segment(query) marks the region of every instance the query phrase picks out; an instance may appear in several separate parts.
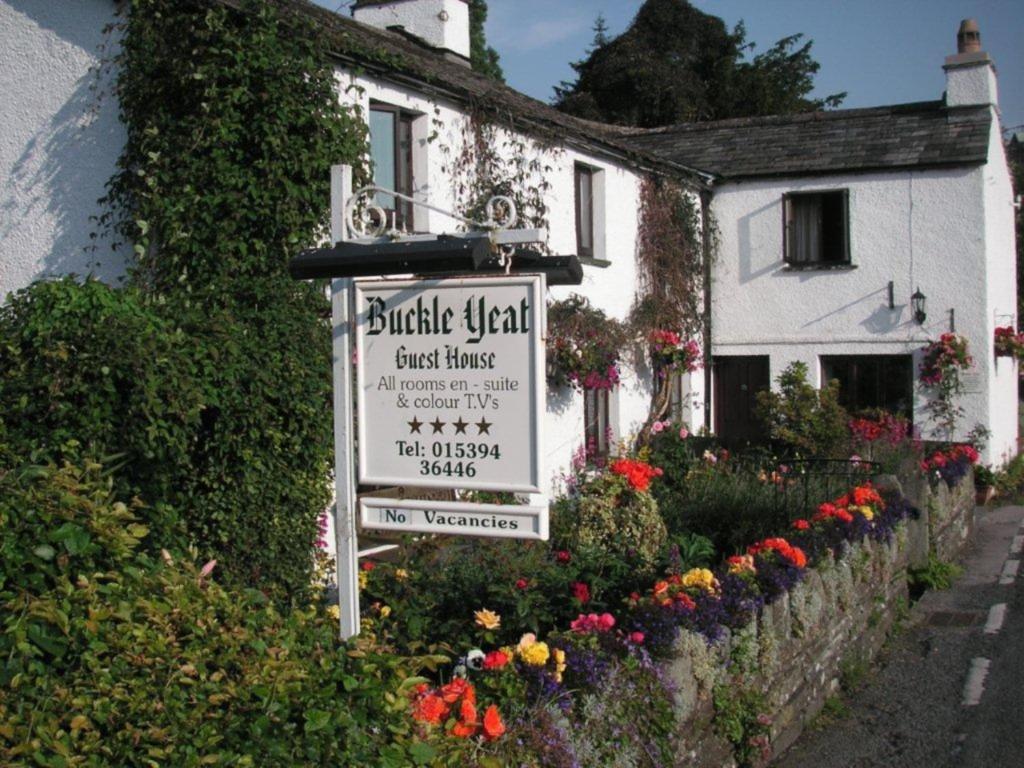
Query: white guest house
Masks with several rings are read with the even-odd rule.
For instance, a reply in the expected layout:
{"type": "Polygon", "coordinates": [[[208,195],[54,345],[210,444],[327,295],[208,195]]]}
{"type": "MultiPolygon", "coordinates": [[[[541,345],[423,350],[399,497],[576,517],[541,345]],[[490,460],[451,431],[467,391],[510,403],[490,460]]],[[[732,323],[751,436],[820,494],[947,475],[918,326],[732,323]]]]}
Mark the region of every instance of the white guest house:
{"type": "MultiPolygon", "coordinates": [[[[728,437],[752,437],[751,397],[794,359],[807,363],[816,382],[838,377],[849,404],[902,411],[922,424],[923,393],[915,387],[917,358],[924,343],[952,327],[969,338],[977,365],[968,378],[965,430],[978,421],[994,433],[986,460],[999,461],[1016,450],[1016,364],[992,354],[993,328],[1016,323],[1012,194],[1000,137],[994,67],[971,40],[947,60],[948,91],[942,100],[901,106],[733,121],[633,132],[577,120],[469,69],[469,14],[465,0],[360,0],[350,20],[302,0],[270,0],[282,10],[309,18],[326,34],[337,73],[339,99],[359,109],[369,127],[376,183],[447,211],[461,211],[489,190],[479,188],[473,169],[480,150],[539,205],[551,253],[580,255],[584,272],[581,286],[550,288],[550,300],[575,291],[614,318],[626,318],[638,290],[637,243],[641,184],[649,173],[674,180],[698,200],[709,201],[722,237],[711,283],[711,366],[679,381],[677,416],[693,430],[705,426],[728,437]],[[923,318],[912,313],[910,297],[917,290],[926,297],[923,318]]],[[[0,0],[0,92],[7,107],[0,135],[0,293],[5,294],[46,275],[93,272],[111,281],[124,272],[123,255],[89,248],[105,180],[111,177],[124,140],[115,104],[93,91],[106,26],[114,17],[114,0],[0,0]]],[[[555,476],[586,438],[626,438],[643,424],[651,403],[651,374],[626,369],[620,386],[610,393],[550,390],[544,427],[547,471],[555,476]]],[[[460,222],[434,210],[382,195],[377,199],[409,231],[440,233],[460,230],[460,222]]]]}

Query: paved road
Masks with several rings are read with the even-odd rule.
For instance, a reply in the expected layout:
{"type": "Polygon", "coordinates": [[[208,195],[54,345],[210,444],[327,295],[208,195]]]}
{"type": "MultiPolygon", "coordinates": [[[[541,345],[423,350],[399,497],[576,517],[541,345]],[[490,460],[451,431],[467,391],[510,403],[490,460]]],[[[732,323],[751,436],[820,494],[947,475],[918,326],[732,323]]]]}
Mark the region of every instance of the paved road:
{"type": "Polygon", "coordinates": [[[1019,576],[1014,576],[1024,542],[1024,506],[979,510],[977,534],[964,560],[965,573],[950,590],[927,593],[913,608],[907,630],[890,644],[881,657],[881,668],[873,672],[858,690],[842,698],[847,710],[819,728],[809,731],[774,764],[776,768],[1024,768],[1024,565],[1019,576]]]}

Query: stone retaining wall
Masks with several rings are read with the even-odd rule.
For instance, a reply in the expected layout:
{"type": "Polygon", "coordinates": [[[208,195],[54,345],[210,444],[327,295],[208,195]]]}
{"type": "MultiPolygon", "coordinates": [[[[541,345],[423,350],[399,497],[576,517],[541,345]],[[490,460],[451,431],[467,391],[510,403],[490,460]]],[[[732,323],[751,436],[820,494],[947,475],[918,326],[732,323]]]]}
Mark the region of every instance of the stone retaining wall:
{"type": "MultiPolygon", "coordinates": [[[[720,699],[750,690],[763,697],[761,711],[772,718],[767,728],[771,755],[778,755],[791,745],[839,686],[843,676],[856,677],[877,654],[894,625],[908,608],[907,568],[925,564],[930,552],[945,560],[954,558],[969,538],[974,522],[973,480],[969,474],[952,492],[941,482],[934,488],[925,480],[905,493],[920,508],[921,516],[900,526],[891,542],[864,541],[851,547],[841,558],[827,560],[809,571],[800,585],[768,607],[746,627],[709,648],[701,636],[684,631],[667,672],[677,690],[675,704],[680,716],[679,765],[705,768],[730,768],[737,765],[733,746],[715,725],[715,691],[720,699]]],[[[753,762],[764,764],[761,756],[753,762]]]]}

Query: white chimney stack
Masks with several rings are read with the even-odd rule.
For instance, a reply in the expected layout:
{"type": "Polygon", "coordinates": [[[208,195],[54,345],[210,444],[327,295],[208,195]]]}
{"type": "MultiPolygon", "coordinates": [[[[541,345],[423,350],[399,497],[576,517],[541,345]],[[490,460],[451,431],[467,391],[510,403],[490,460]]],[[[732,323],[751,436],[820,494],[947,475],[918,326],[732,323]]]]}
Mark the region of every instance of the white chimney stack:
{"type": "Polygon", "coordinates": [[[468,0],[358,0],[352,10],[353,18],[357,21],[383,29],[400,25],[407,33],[419,38],[430,46],[454,54],[468,63],[470,55],[469,10],[468,0]]]}
{"type": "Polygon", "coordinates": [[[987,105],[997,106],[998,102],[996,75],[994,64],[989,56],[981,47],[980,31],[977,22],[972,19],[966,19],[961,22],[957,36],[958,50],[957,54],[946,57],[944,68],[947,80],[945,100],[948,107],[987,105]]]}

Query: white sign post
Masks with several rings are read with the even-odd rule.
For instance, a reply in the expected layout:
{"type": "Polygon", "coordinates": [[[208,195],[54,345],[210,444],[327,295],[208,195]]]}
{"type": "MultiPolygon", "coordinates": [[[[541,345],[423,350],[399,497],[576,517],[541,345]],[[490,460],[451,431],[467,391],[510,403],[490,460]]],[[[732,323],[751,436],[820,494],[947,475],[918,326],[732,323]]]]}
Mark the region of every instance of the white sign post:
{"type": "MultiPolygon", "coordinates": [[[[362,483],[538,493],[541,487],[541,415],[545,406],[543,337],[545,324],[543,275],[425,280],[331,281],[336,489],[335,524],[341,636],[344,640],[359,633],[358,558],[375,550],[359,552],[356,528],[356,431],[352,396],[354,356],[358,418],[359,479],[362,483]]],[[[548,536],[547,506],[505,505],[364,498],[359,503],[363,527],[383,530],[545,540],[548,536]]],[[[375,189],[370,187],[353,195],[351,167],[331,167],[331,233],[333,242],[347,241],[355,225],[356,198],[375,189]]],[[[480,231],[463,237],[488,237],[493,247],[540,240],[539,230],[503,230],[492,212],[480,231]]],[[[360,243],[424,240],[425,235],[404,236],[382,231],[356,238],[360,243]]],[[[507,199],[497,197],[511,212],[508,227],[515,222],[514,205],[507,199]]],[[[385,190],[414,204],[438,211],[434,206],[385,190]]]]}

